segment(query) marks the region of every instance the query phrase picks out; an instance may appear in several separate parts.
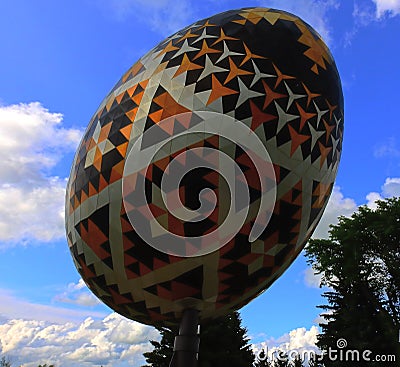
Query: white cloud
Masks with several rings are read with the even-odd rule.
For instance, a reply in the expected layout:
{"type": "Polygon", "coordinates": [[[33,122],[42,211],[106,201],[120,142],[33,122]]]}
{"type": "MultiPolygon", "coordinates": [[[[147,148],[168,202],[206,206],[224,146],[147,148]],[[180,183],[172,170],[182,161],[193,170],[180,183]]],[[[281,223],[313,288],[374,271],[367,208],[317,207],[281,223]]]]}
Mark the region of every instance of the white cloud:
{"type": "Polygon", "coordinates": [[[47,363],[62,367],[83,366],[92,367],[101,365],[105,367],[140,366],[144,364],[143,352],[153,350],[148,340],[159,340],[159,335],[156,329],[126,319],[116,313],[112,313],[100,320],[95,320],[89,317],[79,324],[69,322],[57,324],[41,321],[16,319],[10,320],[0,325],[0,350],[2,354],[6,355],[17,365],[22,364],[26,367],[35,367],[39,364],[47,363]]]}
{"type": "Polygon", "coordinates": [[[256,357],[261,350],[268,352],[269,359],[272,359],[274,354],[281,352],[288,353],[290,358],[294,358],[297,352],[300,356],[307,351],[312,351],[318,354],[319,350],[315,345],[317,341],[317,335],[319,334],[319,330],[317,326],[313,326],[308,330],[305,328],[297,328],[282,336],[277,339],[273,338],[253,345],[256,357]]]}
{"type": "MultiPolygon", "coordinates": [[[[328,289],[332,289],[331,287],[325,284],[322,284],[324,273],[317,273],[313,267],[309,265],[304,271],[304,282],[307,287],[314,288],[320,288],[322,285],[326,291],[328,289]]],[[[337,277],[333,276],[330,281],[334,281],[336,282],[338,281],[337,277]]]]}
{"type": "Polygon", "coordinates": [[[329,315],[333,313],[333,311],[329,310],[325,310],[327,311],[324,311],[320,314],[314,319],[313,323],[320,325],[321,324],[327,324],[329,320],[323,315],[329,315]]]}
{"type": "Polygon", "coordinates": [[[35,182],[43,180],[43,169],[54,167],[57,162],[61,159],[60,153],[66,150],[73,150],[76,146],[82,133],[76,129],[66,129],[62,127],[62,115],[58,113],[51,113],[38,102],[33,103],[4,106],[0,106],[0,153],[2,157],[0,163],[1,181],[11,184],[25,182],[35,182]]]}
{"type": "Polygon", "coordinates": [[[378,200],[382,200],[383,198],[380,193],[374,192],[370,192],[366,197],[367,201],[366,205],[370,208],[372,209],[376,209],[377,207],[376,201],[378,200]]]}
{"type": "Polygon", "coordinates": [[[322,274],[317,274],[313,268],[308,266],[304,272],[304,281],[306,285],[307,286],[311,288],[319,288],[320,286],[321,281],[322,277],[322,274]]]}
{"type": "Polygon", "coordinates": [[[66,152],[72,152],[76,147],[81,136],[81,131],[73,128],[67,129],[62,126],[62,115],[58,113],[51,113],[39,103],[35,103],[0,106],[0,170],[0,249],[14,245],[19,241],[23,243],[31,240],[50,241],[63,235],[64,231],[64,202],[66,179],[55,176],[51,176],[50,172],[60,161],[66,152]]]}
{"type": "MultiPolygon", "coordinates": [[[[8,290],[0,289],[0,355],[7,355],[14,365],[22,365],[26,367],[35,367],[39,364],[53,364],[64,367],[82,366],[91,367],[100,366],[109,367],[142,366],[144,361],[142,354],[153,349],[148,340],[159,340],[159,334],[155,329],[127,319],[115,313],[108,314],[90,309],[72,309],[34,303],[18,297],[8,290]]],[[[82,294],[91,295],[86,290],[85,283],[81,279],[76,283],[70,283],[66,288],[65,295],[74,301],[82,294]]]]}
{"type": "Polygon", "coordinates": [[[54,297],[55,301],[64,303],[73,304],[80,306],[89,307],[98,305],[100,302],[89,290],[84,282],[82,278],[76,283],[72,283],[68,284],[67,289],[62,293],[54,297]]]}
{"type": "Polygon", "coordinates": [[[396,197],[400,197],[400,178],[387,178],[384,183],[381,187],[381,193],[376,192],[372,192],[367,195],[367,206],[371,208],[372,209],[376,209],[377,206],[376,201],[379,200],[383,200],[384,198],[388,198],[396,196],[396,197]]]}
{"type": "Polygon", "coordinates": [[[395,196],[399,197],[400,195],[400,178],[387,178],[383,186],[382,187],[382,192],[385,197],[391,197],[395,196]]]}
{"type": "Polygon", "coordinates": [[[341,191],[341,187],[335,186],[323,215],[316,229],[313,234],[312,238],[328,238],[329,226],[337,224],[339,216],[350,216],[356,211],[358,206],[354,200],[350,198],[345,198],[343,193],[341,191]]]}
{"type": "Polygon", "coordinates": [[[376,5],[376,16],[377,18],[381,18],[386,15],[391,16],[399,15],[400,13],[400,0],[373,0],[373,1],[376,5]]]}
{"type": "Polygon", "coordinates": [[[400,0],[374,0],[367,2],[354,2],[354,6],[353,15],[354,21],[353,28],[345,34],[345,44],[346,46],[350,45],[353,39],[360,29],[371,24],[371,23],[384,20],[387,17],[385,16],[392,17],[400,14],[400,0]]]}
{"type": "MultiPolygon", "coordinates": [[[[11,359],[14,365],[22,364],[26,367],[35,367],[39,364],[47,363],[62,367],[70,367],[74,366],[93,367],[101,365],[105,367],[124,367],[131,366],[138,367],[144,364],[143,353],[154,349],[148,341],[161,339],[159,333],[153,328],[127,319],[115,313],[106,315],[99,319],[88,317],[81,321],[61,320],[57,321],[46,319],[45,314],[37,315],[35,305],[24,303],[25,310],[24,314],[7,320],[0,321],[0,354],[5,355],[11,359]],[[32,312],[32,319],[27,319],[26,315],[32,312]]],[[[314,326],[308,330],[304,328],[299,328],[291,331],[278,338],[270,338],[262,342],[252,345],[255,351],[268,347],[270,353],[281,351],[285,352],[294,351],[302,352],[311,350],[318,351],[315,345],[318,328],[314,326]]],[[[79,283],[71,287],[79,289],[79,283]]],[[[0,293],[0,297],[4,299],[4,294],[0,293]]],[[[64,309],[63,313],[69,312],[64,309]]],[[[7,304],[9,299],[5,299],[7,304]]]]}
{"type": "Polygon", "coordinates": [[[167,36],[192,23],[193,10],[195,6],[195,3],[188,0],[177,0],[173,1],[163,0],[108,0],[102,2],[104,7],[111,10],[114,15],[120,20],[124,20],[133,15],[139,21],[148,26],[153,30],[165,36],[167,36]]]}
{"type": "MultiPolygon", "coordinates": [[[[314,238],[328,238],[329,226],[337,224],[339,215],[349,217],[358,209],[358,205],[353,198],[346,198],[342,192],[340,187],[335,186],[323,215],[317,227],[312,236],[314,238]]],[[[371,192],[366,195],[366,202],[359,205],[366,204],[369,208],[376,209],[376,201],[395,196],[400,196],[400,178],[386,178],[385,182],[381,187],[381,192],[371,192]]]]}
{"type": "Polygon", "coordinates": [[[87,287],[85,283],[81,277],[78,282],[79,283],[71,283],[68,285],[68,289],[74,290],[78,290],[85,289],[87,287]]]}
{"type": "Polygon", "coordinates": [[[332,40],[331,29],[328,23],[327,14],[331,9],[338,9],[340,2],[336,0],[290,0],[286,1],[276,0],[263,0],[259,2],[264,6],[285,10],[299,16],[317,30],[327,44],[331,44],[332,40]]]}
{"type": "Polygon", "coordinates": [[[8,320],[9,319],[19,319],[38,320],[55,323],[74,322],[78,322],[90,315],[94,317],[105,317],[103,312],[94,311],[91,309],[72,309],[61,307],[57,307],[50,305],[46,305],[34,303],[19,297],[9,290],[4,289],[0,289],[0,319],[8,320]]]}
{"type": "Polygon", "coordinates": [[[0,186],[0,242],[0,248],[8,247],[16,244],[16,241],[23,241],[20,243],[27,243],[30,238],[42,241],[50,241],[63,235],[64,231],[64,211],[65,181],[57,178],[50,178],[47,182],[37,183],[31,187],[24,185],[18,186],[17,184],[11,185],[4,184],[0,186]]]}

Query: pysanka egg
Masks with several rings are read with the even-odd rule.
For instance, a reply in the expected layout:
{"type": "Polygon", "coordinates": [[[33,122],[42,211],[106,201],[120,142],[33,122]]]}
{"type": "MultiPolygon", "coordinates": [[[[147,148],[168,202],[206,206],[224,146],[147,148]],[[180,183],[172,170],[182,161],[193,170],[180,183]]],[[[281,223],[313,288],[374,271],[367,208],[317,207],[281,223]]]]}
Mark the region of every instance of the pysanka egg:
{"type": "Polygon", "coordinates": [[[248,8],[225,12],[197,22],[167,38],[137,61],[121,78],[94,113],[75,156],[66,193],[66,229],[70,250],[77,269],[93,293],[112,309],[129,318],[146,324],[167,325],[178,323],[184,309],[197,308],[201,320],[209,320],[240,308],[269,287],[288,267],[301,251],[320,219],[333,187],[341,153],[343,130],[343,99],[339,75],[331,54],[319,35],[307,24],[294,15],[274,9],[248,8]]]}

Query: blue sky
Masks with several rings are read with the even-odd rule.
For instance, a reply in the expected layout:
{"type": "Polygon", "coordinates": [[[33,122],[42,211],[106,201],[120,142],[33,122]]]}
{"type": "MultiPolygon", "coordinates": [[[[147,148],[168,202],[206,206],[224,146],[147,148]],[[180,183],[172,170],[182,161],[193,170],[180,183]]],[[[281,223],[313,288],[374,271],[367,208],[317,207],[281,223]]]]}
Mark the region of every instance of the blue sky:
{"type": "MultiPolygon", "coordinates": [[[[329,223],[335,223],[337,215],[350,215],[359,205],[367,204],[373,207],[374,199],[400,195],[400,130],[397,110],[400,56],[400,0],[287,0],[256,1],[133,0],[72,0],[67,2],[15,0],[0,3],[0,189],[0,347],[0,353],[10,356],[15,365],[33,366],[39,363],[55,363],[59,366],[113,366],[142,365],[141,353],[151,349],[147,339],[158,337],[153,329],[125,320],[97,302],[82,283],[73,265],[65,238],[63,223],[64,191],[74,152],[85,126],[101,101],[119,78],[137,59],[168,35],[197,20],[225,10],[249,6],[263,6],[281,8],[301,16],[319,31],[328,44],[335,58],[342,80],[345,99],[345,132],[342,158],[335,189],[315,236],[326,236],[329,223]]],[[[242,319],[254,343],[301,345],[306,347],[315,341],[319,312],[315,306],[323,302],[317,279],[301,255],[279,280],[258,298],[242,309],[242,319]]]]}

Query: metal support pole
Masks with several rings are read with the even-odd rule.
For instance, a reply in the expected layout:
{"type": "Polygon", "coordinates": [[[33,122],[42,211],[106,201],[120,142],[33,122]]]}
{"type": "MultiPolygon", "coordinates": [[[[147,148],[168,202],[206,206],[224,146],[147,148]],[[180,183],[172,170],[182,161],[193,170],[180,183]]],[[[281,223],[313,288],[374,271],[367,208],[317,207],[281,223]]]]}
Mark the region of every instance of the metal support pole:
{"type": "Polygon", "coordinates": [[[196,367],[198,358],[200,339],[198,332],[198,311],[193,309],[186,309],[183,313],[178,335],[175,337],[174,350],[173,356],[170,363],[169,367],[196,367]]]}

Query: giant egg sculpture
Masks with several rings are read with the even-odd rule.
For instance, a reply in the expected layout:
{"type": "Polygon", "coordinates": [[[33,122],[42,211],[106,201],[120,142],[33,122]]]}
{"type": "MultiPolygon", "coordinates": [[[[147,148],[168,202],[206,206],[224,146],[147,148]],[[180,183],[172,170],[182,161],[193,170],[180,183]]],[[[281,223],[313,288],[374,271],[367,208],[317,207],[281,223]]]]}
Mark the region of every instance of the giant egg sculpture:
{"type": "Polygon", "coordinates": [[[240,308],[270,286],[288,267],[300,252],[319,221],[333,187],[341,152],[343,131],[343,99],[339,75],[331,54],[319,35],[298,17],[283,11],[261,8],[248,8],[225,12],[197,22],[167,38],[141,58],[124,74],[93,115],[76,154],[67,188],[66,207],[66,229],[70,250],[79,273],[93,293],[111,308],[130,319],[153,325],[178,324],[184,309],[198,309],[200,320],[206,321],[240,308]]]}

